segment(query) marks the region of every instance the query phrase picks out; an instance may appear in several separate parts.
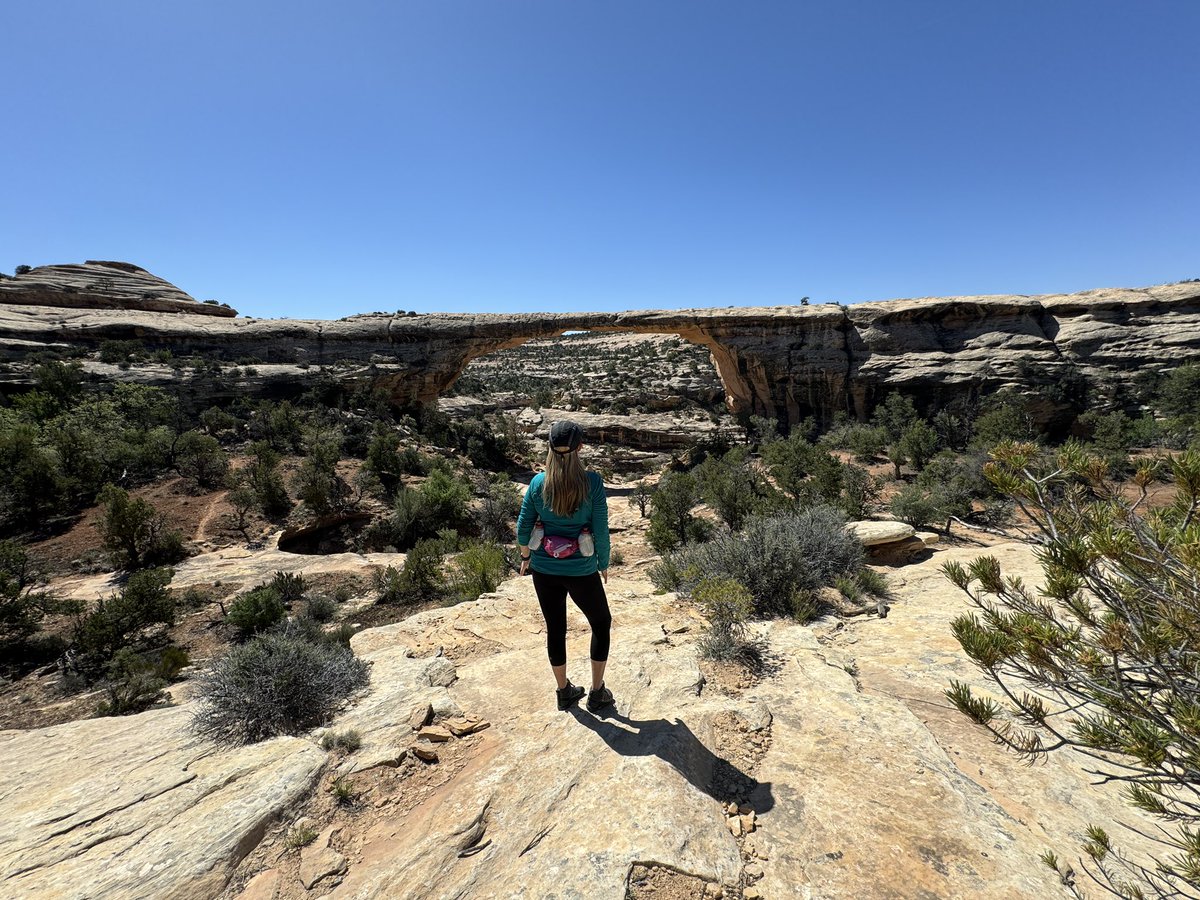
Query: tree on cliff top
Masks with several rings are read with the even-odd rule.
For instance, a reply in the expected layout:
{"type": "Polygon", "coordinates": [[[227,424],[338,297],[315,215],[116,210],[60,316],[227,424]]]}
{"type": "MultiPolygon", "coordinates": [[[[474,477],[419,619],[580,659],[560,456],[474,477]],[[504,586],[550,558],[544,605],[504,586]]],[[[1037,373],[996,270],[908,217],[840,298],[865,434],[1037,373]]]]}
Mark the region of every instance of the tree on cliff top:
{"type": "Polygon", "coordinates": [[[1043,540],[1037,554],[1046,578],[1040,590],[1004,574],[995,557],[980,557],[969,564],[947,563],[942,570],[971,600],[976,610],[953,621],[954,634],[968,655],[1003,692],[1007,703],[975,696],[967,685],[954,681],[946,696],[965,714],[988,729],[999,742],[1030,758],[1067,746],[1089,759],[1088,772],[1103,782],[1121,783],[1127,802],[1174,825],[1152,836],[1168,853],[1147,867],[1118,852],[1102,826],[1089,827],[1084,865],[1094,877],[1121,896],[1198,896],[1185,890],[1200,888],[1200,452],[1187,452],[1169,462],[1177,493],[1171,506],[1142,510],[1158,462],[1143,461],[1133,479],[1142,491],[1136,502],[1125,499],[1110,478],[1105,461],[1071,442],[1051,454],[1032,444],[1007,442],[995,448],[985,475],[1038,525],[1043,540]]]}

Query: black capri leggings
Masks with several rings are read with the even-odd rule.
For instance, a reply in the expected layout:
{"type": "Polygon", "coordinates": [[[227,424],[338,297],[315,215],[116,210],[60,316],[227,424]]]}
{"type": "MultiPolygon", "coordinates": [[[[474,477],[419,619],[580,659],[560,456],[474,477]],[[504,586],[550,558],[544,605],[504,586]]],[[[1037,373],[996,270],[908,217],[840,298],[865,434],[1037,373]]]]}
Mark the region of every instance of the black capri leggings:
{"type": "Polygon", "coordinates": [[[590,654],[592,661],[606,661],[609,654],[611,617],[603,584],[598,573],[582,576],[564,576],[544,574],[534,570],[532,574],[533,584],[547,625],[547,651],[552,667],[566,664],[566,632],[567,628],[566,599],[568,594],[588,620],[592,632],[590,654]]]}

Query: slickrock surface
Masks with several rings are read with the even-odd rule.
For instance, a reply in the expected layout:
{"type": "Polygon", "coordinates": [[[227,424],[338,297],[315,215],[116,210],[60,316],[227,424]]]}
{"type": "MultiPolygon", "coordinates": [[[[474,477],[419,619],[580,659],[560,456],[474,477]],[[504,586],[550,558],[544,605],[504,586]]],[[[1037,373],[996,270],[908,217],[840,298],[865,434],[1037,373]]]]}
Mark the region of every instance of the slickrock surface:
{"type": "MultiPolygon", "coordinates": [[[[543,627],[529,579],[511,579],[497,593],[356,635],[354,649],[372,664],[370,687],[330,727],[359,730],[363,746],[348,756],[328,755],[318,747],[319,733],[221,752],[197,744],[184,729],[188,706],[27,732],[0,732],[0,896],[75,898],[420,898],[474,897],[641,898],[641,885],[677,883],[735,898],[756,890],[764,898],[1047,898],[1071,896],[1038,857],[1047,847],[1076,862],[1075,842],[1089,822],[1149,824],[1109,790],[1090,786],[1077,757],[1059,754],[1031,767],[994,745],[940,696],[952,676],[989,689],[958,649],[948,624],[966,605],[936,569],[948,559],[968,560],[981,550],[935,549],[930,560],[891,571],[895,594],[889,618],[758,625],[768,649],[768,672],[744,690],[704,679],[694,646],[702,623],[693,608],[637,579],[611,579],[608,589],[616,623],[608,681],[619,702],[607,715],[557,711],[545,658],[543,627]],[[300,802],[337,774],[363,793],[355,809],[332,822],[300,802]],[[302,815],[319,837],[306,851],[285,848],[284,837],[302,815]],[[439,761],[424,763],[406,751],[435,747],[439,761]],[[432,722],[444,739],[433,745],[418,736],[432,722]]],[[[1011,573],[1036,582],[1038,571],[1028,546],[1004,544],[989,548],[1011,573]]],[[[569,651],[572,680],[584,683],[588,635],[581,617],[572,607],[569,651]]],[[[1085,894],[1102,896],[1080,875],[1085,894]]]]}
{"type": "Polygon", "coordinates": [[[83,264],[50,265],[37,267],[21,275],[0,278],[0,303],[76,309],[131,310],[227,317],[236,317],[236,311],[226,306],[200,303],[174,285],[133,264],[122,262],[90,260],[83,264]]]}
{"type": "MultiPolygon", "coordinates": [[[[840,410],[865,417],[881,396],[896,388],[910,393],[922,408],[1009,387],[1047,387],[1076,370],[1104,397],[1130,383],[1137,372],[1174,366],[1200,355],[1200,283],[1183,283],[1136,289],[1104,289],[1068,295],[927,298],[836,306],[737,308],[631,312],[479,315],[371,313],[334,321],[209,318],[131,309],[51,308],[0,303],[0,352],[15,355],[49,344],[96,344],[107,339],[138,339],[155,348],[216,354],[230,361],[249,355],[270,363],[325,365],[348,362],[380,365],[371,377],[399,403],[433,403],[456,379],[471,359],[533,339],[579,330],[674,334],[709,349],[732,411],[765,414],[795,423],[810,414],[827,421],[840,410]]],[[[1051,404],[1035,414],[1049,422],[1057,412],[1051,404]]],[[[0,290],[10,290],[16,279],[0,280],[0,290]]]]}

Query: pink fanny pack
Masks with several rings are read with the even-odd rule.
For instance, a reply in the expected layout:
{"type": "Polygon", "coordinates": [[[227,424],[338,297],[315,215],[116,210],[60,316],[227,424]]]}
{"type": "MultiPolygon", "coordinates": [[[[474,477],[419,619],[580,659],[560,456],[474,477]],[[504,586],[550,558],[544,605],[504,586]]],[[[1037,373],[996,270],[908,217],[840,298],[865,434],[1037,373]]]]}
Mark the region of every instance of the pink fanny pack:
{"type": "Polygon", "coordinates": [[[547,535],[542,542],[542,548],[549,556],[559,559],[570,557],[579,550],[578,540],[564,537],[547,535]]]}

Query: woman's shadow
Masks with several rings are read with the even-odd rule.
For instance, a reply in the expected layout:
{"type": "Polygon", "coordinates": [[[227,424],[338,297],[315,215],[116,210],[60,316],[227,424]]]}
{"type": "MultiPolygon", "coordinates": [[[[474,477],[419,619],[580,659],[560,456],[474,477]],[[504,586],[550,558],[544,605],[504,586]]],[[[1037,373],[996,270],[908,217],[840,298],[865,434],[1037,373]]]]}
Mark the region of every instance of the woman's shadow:
{"type": "Polygon", "coordinates": [[[664,719],[634,720],[613,711],[600,718],[573,706],[570,711],[577,721],[598,734],[612,750],[623,756],[657,756],[672,766],[696,788],[722,803],[734,802],[740,805],[748,805],[758,814],[765,813],[775,805],[770,783],[761,783],[706,747],[683,721],[670,722],[664,719]]]}

